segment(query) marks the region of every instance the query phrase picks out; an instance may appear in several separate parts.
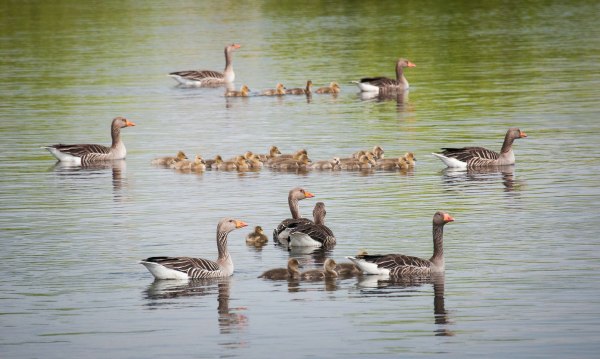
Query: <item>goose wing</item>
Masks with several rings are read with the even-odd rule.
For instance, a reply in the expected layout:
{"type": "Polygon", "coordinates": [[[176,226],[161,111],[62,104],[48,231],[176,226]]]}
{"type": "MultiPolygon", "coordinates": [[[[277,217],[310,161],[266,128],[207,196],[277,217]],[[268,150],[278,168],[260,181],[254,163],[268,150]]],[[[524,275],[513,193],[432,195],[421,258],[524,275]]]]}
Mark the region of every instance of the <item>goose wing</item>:
{"type": "Polygon", "coordinates": [[[144,260],[144,261],[157,263],[167,268],[188,274],[188,277],[193,278],[202,278],[202,273],[218,271],[220,268],[216,262],[209,260],[200,258],[182,257],[151,257],[144,260]]]}
{"type": "Polygon", "coordinates": [[[494,151],[481,147],[465,147],[461,148],[442,148],[443,151],[442,154],[447,157],[455,158],[460,161],[467,162],[470,160],[475,159],[489,160],[493,161],[499,158],[500,154],[494,151]]]}
{"type": "Polygon", "coordinates": [[[388,269],[390,272],[390,276],[402,276],[418,274],[422,274],[429,271],[431,266],[431,261],[427,260],[418,257],[408,256],[400,254],[388,254],[384,255],[361,255],[356,257],[363,259],[368,262],[375,263],[378,267],[388,269]]]}
{"type": "Polygon", "coordinates": [[[92,154],[105,155],[109,154],[111,149],[108,147],[102,145],[92,144],[75,144],[71,145],[59,144],[55,144],[57,145],[47,146],[57,150],[64,153],[77,157],[82,157],[86,155],[92,154]]]}
{"type": "Polygon", "coordinates": [[[381,87],[397,85],[397,81],[396,80],[385,77],[372,77],[370,78],[362,78],[360,79],[360,83],[368,83],[375,86],[381,87]]]}

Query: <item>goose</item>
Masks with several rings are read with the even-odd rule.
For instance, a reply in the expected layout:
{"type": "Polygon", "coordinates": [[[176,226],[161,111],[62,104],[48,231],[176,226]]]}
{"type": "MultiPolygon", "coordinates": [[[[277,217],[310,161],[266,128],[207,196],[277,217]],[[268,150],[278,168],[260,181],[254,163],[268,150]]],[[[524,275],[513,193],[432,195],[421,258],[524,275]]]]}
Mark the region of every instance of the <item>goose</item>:
{"type": "Polygon", "coordinates": [[[438,210],[433,217],[433,238],[434,246],[433,255],[430,259],[426,259],[400,254],[372,255],[358,255],[355,257],[347,257],[363,271],[369,274],[377,274],[388,275],[392,277],[417,276],[423,276],[438,273],[443,273],[445,269],[443,246],[443,229],[445,224],[455,220],[447,213],[438,210]]]}
{"type": "Polygon", "coordinates": [[[310,95],[312,91],[311,92],[312,86],[312,81],[308,79],[306,86],[306,88],[298,88],[286,89],[285,92],[286,94],[297,95],[310,95]]]}
{"type": "Polygon", "coordinates": [[[135,126],[135,124],[127,119],[119,116],[113,119],[111,125],[111,131],[112,143],[110,147],[94,144],[75,144],[71,145],[59,144],[51,145],[43,147],[47,150],[59,161],[69,163],[76,165],[86,165],[104,161],[125,159],[127,153],[125,145],[121,140],[121,128],[135,126]]]}
{"type": "Polygon", "coordinates": [[[259,154],[258,156],[260,161],[264,163],[270,161],[268,160],[273,159],[280,155],[281,155],[281,153],[278,147],[273,145],[269,147],[269,153],[267,154],[259,154]]]}
{"type": "Polygon", "coordinates": [[[310,219],[302,218],[300,214],[298,201],[308,198],[312,198],[316,195],[300,187],[296,187],[289,191],[288,196],[288,203],[292,218],[285,219],[273,230],[273,239],[275,243],[279,243],[287,245],[289,244],[289,232],[294,228],[300,224],[308,222],[312,222],[310,219]]]}
{"type": "Polygon", "coordinates": [[[340,164],[340,158],[338,157],[334,157],[333,159],[329,160],[324,160],[318,161],[312,164],[311,167],[312,169],[323,170],[327,170],[336,169],[340,164]]]}
{"type": "Polygon", "coordinates": [[[276,89],[271,89],[265,90],[260,94],[263,96],[281,96],[286,94],[285,90],[286,90],[285,86],[283,84],[279,83],[276,85],[276,89]]]}
{"type": "Polygon", "coordinates": [[[274,169],[285,170],[294,170],[305,169],[310,165],[311,161],[306,154],[302,154],[296,159],[289,159],[277,162],[270,166],[274,169]]]}
{"type": "Polygon", "coordinates": [[[300,278],[303,280],[320,280],[328,278],[334,278],[339,276],[335,269],[336,267],[336,261],[330,258],[327,258],[323,265],[323,270],[315,269],[307,271],[301,273],[300,278]]]}
{"type": "Polygon", "coordinates": [[[304,155],[308,156],[307,150],[305,149],[301,149],[292,154],[280,154],[276,157],[272,158],[267,161],[267,166],[272,166],[280,162],[292,159],[298,160],[302,155],[304,155]]]}
{"type": "Polygon", "coordinates": [[[218,164],[217,167],[218,170],[230,171],[237,170],[238,168],[238,164],[240,164],[243,159],[243,157],[242,156],[238,156],[233,160],[223,161],[218,164]]]}
{"type": "Polygon", "coordinates": [[[200,87],[205,86],[217,86],[228,83],[232,83],[235,79],[235,75],[232,63],[232,52],[242,46],[238,44],[231,44],[225,47],[225,60],[226,62],[224,71],[222,72],[207,70],[196,70],[173,72],[168,75],[173,78],[182,85],[189,86],[196,86],[200,87]]]}
{"type": "Polygon", "coordinates": [[[196,172],[202,172],[206,170],[206,165],[204,160],[200,155],[196,155],[195,158],[194,162],[192,162],[190,166],[190,170],[196,172]]]}
{"type": "Polygon", "coordinates": [[[244,84],[240,89],[240,91],[232,90],[226,90],[224,96],[227,97],[247,97],[250,91],[249,87],[248,86],[244,84]]]}
{"type": "Polygon", "coordinates": [[[249,233],[246,237],[246,243],[249,244],[264,244],[268,242],[268,238],[264,233],[263,228],[260,226],[256,226],[253,232],[249,233]]]}
{"type": "Polygon", "coordinates": [[[527,137],[527,134],[519,129],[519,128],[508,128],[500,153],[480,147],[446,148],[442,148],[442,153],[431,153],[437,157],[448,167],[465,169],[478,167],[511,165],[515,164],[515,158],[512,146],[515,139],[527,137]]]}
{"type": "Polygon", "coordinates": [[[336,243],[336,239],[331,229],[324,224],[326,213],[324,202],[316,202],[313,212],[313,222],[308,222],[300,224],[290,230],[289,236],[290,238],[290,247],[321,247],[332,248],[336,243]]]}
{"type": "Polygon", "coordinates": [[[343,162],[340,164],[340,168],[346,170],[360,170],[369,169],[376,165],[376,163],[373,159],[369,159],[367,155],[362,155],[358,160],[354,159],[351,161],[347,161],[343,162]]]}
{"type": "Polygon", "coordinates": [[[178,151],[177,155],[175,156],[169,156],[157,158],[153,159],[151,162],[152,165],[161,165],[163,166],[168,165],[173,161],[180,161],[188,158],[183,151],[178,151]]]}
{"type": "Polygon", "coordinates": [[[363,78],[358,81],[354,81],[362,92],[373,92],[382,93],[394,91],[405,90],[409,88],[409,84],[404,75],[403,70],[404,67],[416,67],[416,65],[408,60],[401,58],[397,60],[396,67],[396,80],[385,77],[363,78]]]}
{"type": "Polygon", "coordinates": [[[400,157],[398,160],[397,165],[400,170],[405,171],[410,169],[411,168],[409,161],[404,157],[400,157]]]}
{"type": "Polygon", "coordinates": [[[288,260],[287,268],[277,268],[268,270],[261,274],[258,278],[262,278],[274,280],[279,280],[294,279],[300,277],[299,265],[299,261],[293,257],[288,260]]]}
{"type": "Polygon", "coordinates": [[[223,161],[222,157],[219,155],[217,155],[213,158],[215,159],[211,159],[205,160],[205,164],[207,168],[216,169],[223,161]]]}
{"type": "Polygon", "coordinates": [[[329,86],[323,87],[318,88],[315,92],[315,93],[320,94],[335,94],[340,93],[341,90],[339,84],[338,84],[335,82],[331,82],[329,86]]]}
{"type": "Polygon", "coordinates": [[[403,157],[406,161],[409,167],[412,168],[415,166],[415,163],[417,160],[413,152],[407,152],[403,157]]]}
{"type": "Polygon", "coordinates": [[[217,241],[218,257],[216,261],[199,258],[185,257],[168,257],[164,256],[156,257],[150,257],[139,262],[145,266],[156,279],[195,279],[224,277],[231,276],[234,271],[234,266],[230,255],[227,248],[227,236],[231,231],[248,226],[245,222],[231,218],[225,218],[219,221],[217,228],[217,241]]]}

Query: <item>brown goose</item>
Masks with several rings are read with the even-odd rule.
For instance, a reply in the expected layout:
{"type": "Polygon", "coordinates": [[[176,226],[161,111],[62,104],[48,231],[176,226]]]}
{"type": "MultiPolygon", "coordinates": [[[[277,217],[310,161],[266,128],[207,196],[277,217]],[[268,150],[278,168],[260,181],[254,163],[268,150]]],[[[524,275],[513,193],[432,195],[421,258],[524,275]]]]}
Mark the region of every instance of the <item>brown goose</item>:
{"type": "Polygon", "coordinates": [[[196,172],[202,172],[206,170],[206,165],[204,160],[200,155],[196,155],[195,158],[194,162],[192,162],[190,166],[190,170],[196,172]]]}
{"type": "Polygon", "coordinates": [[[127,153],[125,145],[121,140],[121,128],[135,126],[135,124],[123,117],[116,117],[111,124],[111,131],[112,143],[110,147],[94,144],[77,144],[71,145],[59,144],[42,147],[49,151],[55,158],[62,162],[67,162],[76,165],[87,165],[99,162],[124,159],[127,153]]]}
{"type": "Polygon", "coordinates": [[[235,78],[232,62],[232,52],[241,47],[239,44],[231,44],[226,46],[224,51],[226,64],[223,72],[208,70],[196,70],[173,72],[168,75],[172,77],[181,84],[187,86],[219,86],[228,83],[232,83],[235,78]]]}
{"type": "Polygon", "coordinates": [[[249,87],[247,85],[243,85],[240,90],[241,91],[231,90],[226,90],[224,96],[227,97],[247,97],[250,91],[249,87]]]}
{"type": "Polygon", "coordinates": [[[282,280],[299,278],[300,274],[299,268],[299,264],[298,260],[294,258],[290,258],[288,261],[287,268],[277,268],[266,271],[257,278],[262,278],[274,280],[282,280]]]}
{"type": "Polygon", "coordinates": [[[259,155],[253,154],[247,161],[249,166],[251,170],[257,170],[261,169],[264,165],[262,161],[261,162],[258,156],[259,155]]]}
{"type": "Polygon", "coordinates": [[[161,165],[163,166],[168,165],[174,160],[175,162],[187,159],[187,157],[183,151],[178,151],[177,155],[175,156],[169,156],[157,158],[153,159],[151,162],[152,165],[161,165]]]}
{"type": "Polygon", "coordinates": [[[320,94],[335,94],[340,93],[341,90],[339,84],[338,84],[335,82],[331,82],[329,86],[323,87],[318,88],[315,92],[315,93],[320,94]]]}
{"type": "Polygon", "coordinates": [[[376,169],[381,170],[393,170],[398,169],[399,165],[399,162],[403,160],[403,156],[399,158],[383,159],[377,160],[375,167],[376,169]]]}
{"type": "Polygon", "coordinates": [[[492,166],[498,166],[511,165],[515,164],[515,158],[512,146],[515,139],[527,137],[526,133],[517,128],[509,128],[506,134],[500,153],[480,147],[446,148],[440,153],[431,153],[440,159],[447,167],[464,169],[469,168],[492,166]]]}
{"type": "Polygon", "coordinates": [[[234,271],[234,266],[230,255],[227,248],[227,236],[233,230],[247,226],[245,222],[229,218],[224,218],[218,223],[217,230],[217,239],[218,259],[215,261],[205,259],[188,257],[152,257],[145,259],[140,262],[151,272],[156,279],[194,279],[224,277],[231,276],[234,271]]]}
{"type": "Polygon", "coordinates": [[[290,230],[289,236],[290,240],[290,247],[319,247],[332,248],[336,243],[336,239],[331,229],[324,224],[326,213],[324,202],[316,202],[313,212],[313,222],[308,222],[300,224],[290,230]]]}
{"type": "Polygon", "coordinates": [[[263,96],[281,96],[286,94],[285,90],[286,90],[285,86],[283,84],[279,83],[276,85],[276,89],[271,89],[265,90],[260,94],[263,96]]]}
{"type": "Polygon", "coordinates": [[[308,222],[312,222],[310,219],[302,218],[300,214],[298,201],[307,198],[313,198],[315,195],[299,187],[297,187],[289,191],[288,200],[289,207],[292,217],[284,220],[273,230],[273,238],[274,242],[283,244],[287,246],[289,243],[289,232],[300,224],[308,222]]]}
{"type": "Polygon", "coordinates": [[[318,161],[312,164],[311,167],[312,169],[323,170],[330,170],[338,168],[340,164],[340,158],[338,157],[334,157],[333,159],[329,160],[324,160],[318,161]]]}
{"type": "Polygon", "coordinates": [[[303,280],[320,280],[328,278],[335,278],[339,276],[335,269],[336,267],[336,263],[332,258],[327,258],[323,264],[323,270],[315,269],[307,271],[301,273],[300,278],[303,280]]]}
{"type": "Polygon", "coordinates": [[[444,273],[445,267],[443,245],[443,228],[445,224],[454,220],[448,213],[437,211],[433,217],[433,238],[434,246],[433,255],[430,259],[426,259],[400,254],[372,255],[358,255],[355,257],[347,257],[363,271],[369,274],[379,274],[388,275],[392,277],[415,276],[422,276],[429,275],[433,273],[444,273]]]}
{"type": "Polygon", "coordinates": [[[403,70],[404,67],[416,67],[416,65],[408,60],[401,58],[397,60],[396,67],[396,78],[395,80],[385,77],[362,78],[358,81],[354,81],[362,92],[375,92],[382,93],[394,91],[405,90],[409,88],[409,84],[404,75],[403,70]]]}
{"type": "Polygon", "coordinates": [[[285,92],[286,94],[297,95],[310,95],[312,91],[312,81],[308,79],[306,86],[306,88],[298,88],[286,89],[285,92]]]}
{"type": "MultiPolygon", "coordinates": [[[[335,269],[339,276],[344,277],[350,277],[355,276],[362,275],[362,270],[355,265],[354,263],[350,262],[346,262],[342,263],[337,263],[335,269]]],[[[361,250],[356,254],[359,255],[364,255],[368,254],[365,250],[361,250]]]]}
{"type": "Polygon", "coordinates": [[[268,238],[264,233],[263,228],[260,226],[256,226],[253,232],[249,233],[246,237],[246,243],[249,244],[264,244],[268,242],[268,238]]]}
{"type": "Polygon", "coordinates": [[[282,154],[277,146],[270,146],[268,154],[262,154],[258,155],[260,161],[264,163],[264,162],[268,162],[270,160],[275,158],[280,155],[282,154]]]}

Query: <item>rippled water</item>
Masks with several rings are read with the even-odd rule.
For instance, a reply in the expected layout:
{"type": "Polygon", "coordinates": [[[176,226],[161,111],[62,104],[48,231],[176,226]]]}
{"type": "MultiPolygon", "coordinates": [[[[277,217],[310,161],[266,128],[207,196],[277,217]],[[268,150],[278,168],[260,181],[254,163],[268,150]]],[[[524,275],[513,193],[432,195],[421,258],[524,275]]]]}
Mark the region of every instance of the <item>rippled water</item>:
{"type": "Polygon", "coordinates": [[[2,357],[273,357],[389,357],[393,355],[467,357],[595,357],[600,347],[600,261],[597,224],[599,217],[600,67],[597,1],[523,3],[519,2],[439,3],[322,2],[309,7],[283,2],[206,2],[102,2],[94,7],[73,1],[23,3],[10,1],[0,4],[2,95],[0,159],[2,253],[0,353],[2,357]],[[244,244],[248,228],[230,233],[229,246],[237,270],[232,278],[190,283],[155,282],[138,260],[155,254],[216,257],[215,226],[221,217],[232,216],[270,231],[288,215],[287,191],[301,185],[317,195],[300,203],[301,213],[308,216],[317,200],[327,204],[327,222],[338,238],[338,245],[329,253],[289,253],[271,244],[258,249],[244,244]],[[316,161],[380,144],[389,157],[415,151],[419,165],[411,172],[335,172],[286,173],[269,171],[242,173],[211,171],[201,174],[179,173],[149,165],[152,158],[181,150],[210,157],[218,153],[228,157],[245,151],[264,152],[274,143],[287,153],[305,147],[316,161]],[[284,266],[290,255],[300,257],[304,269],[318,266],[326,255],[341,261],[363,248],[372,253],[400,252],[429,258],[431,251],[431,217],[436,210],[447,210],[456,220],[445,228],[446,274],[430,283],[392,283],[371,277],[323,282],[271,282],[255,278],[264,270],[284,266]],[[236,87],[247,83],[254,92],[280,83],[299,88],[310,78],[318,87],[335,80],[343,86],[340,96],[224,99],[222,89],[188,89],[177,87],[167,72],[195,68],[222,69],[224,45],[235,41],[243,45],[235,54],[236,87]],[[430,153],[444,146],[481,145],[498,150],[507,127],[518,126],[530,136],[515,143],[517,167],[507,172],[448,172],[430,153]],[[138,125],[122,131],[129,157],[106,168],[74,168],[59,166],[40,146],[55,143],[107,143],[110,119],[123,114],[138,125]],[[402,55],[418,65],[406,71],[412,90],[403,98],[383,100],[361,98],[350,82],[363,76],[392,75],[394,60],[402,55]]]}

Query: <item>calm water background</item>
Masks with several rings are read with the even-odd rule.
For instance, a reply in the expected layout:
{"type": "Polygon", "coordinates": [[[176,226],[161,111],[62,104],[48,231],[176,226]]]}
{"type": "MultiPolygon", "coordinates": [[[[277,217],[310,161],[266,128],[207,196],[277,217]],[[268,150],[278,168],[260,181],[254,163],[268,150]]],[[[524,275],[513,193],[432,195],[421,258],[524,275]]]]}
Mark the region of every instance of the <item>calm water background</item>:
{"type": "MultiPolygon", "coordinates": [[[[342,357],[441,356],[448,357],[596,357],[600,347],[600,256],[599,252],[600,108],[600,4],[595,1],[487,2],[477,5],[467,2],[315,2],[307,6],[282,1],[238,2],[105,1],[92,6],[80,1],[5,1],[0,4],[0,105],[1,233],[0,356],[4,358],[133,357],[342,357]],[[316,200],[327,203],[327,221],[340,243],[329,255],[339,261],[363,248],[373,253],[397,252],[429,257],[431,252],[431,217],[436,210],[446,210],[457,219],[445,228],[446,280],[421,285],[345,279],[326,283],[265,282],[256,278],[265,269],[284,266],[290,254],[270,244],[260,250],[244,245],[247,228],[231,233],[229,246],[237,269],[233,278],[197,283],[156,283],[138,260],[153,255],[189,255],[216,258],[215,225],[221,217],[232,216],[270,230],[289,215],[286,200],[288,189],[300,185],[317,194],[315,199],[301,202],[301,212],[308,216],[316,200]],[[274,143],[287,152],[306,147],[315,161],[380,144],[389,156],[415,151],[419,166],[412,173],[283,173],[266,170],[256,173],[208,172],[196,176],[150,166],[150,159],[182,149],[191,154],[230,156],[245,151],[264,152],[274,143]],[[181,89],[166,74],[171,71],[199,68],[223,69],[223,46],[234,41],[243,45],[235,54],[236,88],[245,83],[255,92],[280,83],[299,88],[310,78],[318,87],[334,80],[343,85],[340,96],[268,98],[224,99],[222,89],[181,89]],[[517,167],[510,173],[447,172],[429,153],[443,146],[481,145],[498,150],[507,127],[518,126],[530,136],[516,142],[517,167]],[[129,158],[106,169],[61,168],[41,146],[56,143],[109,143],[109,121],[120,114],[138,124],[122,131],[129,158]],[[405,98],[382,101],[361,99],[351,81],[367,75],[393,75],[394,62],[400,55],[418,64],[406,72],[412,89],[405,98]]],[[[291,253],[302,258],[305,268],[317,267],[324,256],[291,253]]]]}

